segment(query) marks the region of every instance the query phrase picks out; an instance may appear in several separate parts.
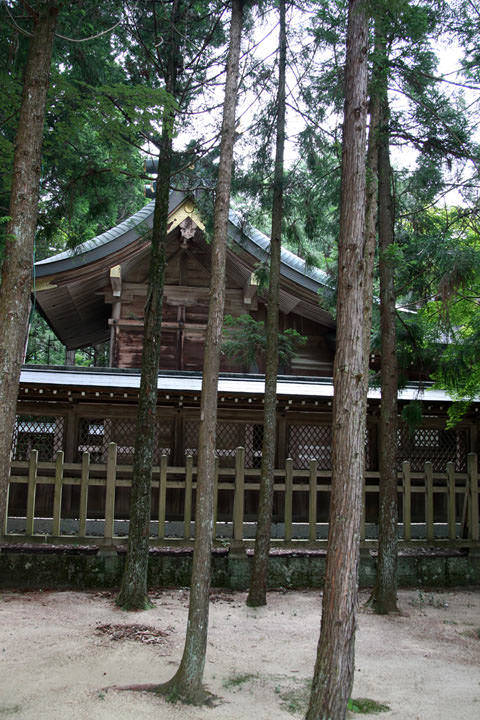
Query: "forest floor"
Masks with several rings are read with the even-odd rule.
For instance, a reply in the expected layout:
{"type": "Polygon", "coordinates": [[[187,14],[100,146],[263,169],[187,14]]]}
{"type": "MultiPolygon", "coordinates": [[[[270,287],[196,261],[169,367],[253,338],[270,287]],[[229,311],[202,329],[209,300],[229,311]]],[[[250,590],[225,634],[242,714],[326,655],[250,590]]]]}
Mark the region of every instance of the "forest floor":
{"type": "MultiPolygon", "coordinates": [[[[271,592],[265,609],[246,608],[244,592],[212,591],[208,648],[205,670],[206,685],[218,698],[214,708],[173,705],[161,697],[143,692],[119,691],[111,686],[165,681],[172,676],[182,655],[189,590],[168,589],[151,593],[156,607],[143,613],[126,613],[115,607],[112,592],[0,592],[0,720],[137,720],[279,720],[304,716],[318,639],[322,593],[312,591],[271,592]]],[[[480,717],[480,591],[400,591],[398,615],[380,617],[363,608],[359,612],[353,698],[369,698],[391,709],[380,714],[348,715],[354,717],[412,720],[469,720],[480,717]]],[[[367,601],[368,593],[361,592],[361,603],[367,601]]]]}

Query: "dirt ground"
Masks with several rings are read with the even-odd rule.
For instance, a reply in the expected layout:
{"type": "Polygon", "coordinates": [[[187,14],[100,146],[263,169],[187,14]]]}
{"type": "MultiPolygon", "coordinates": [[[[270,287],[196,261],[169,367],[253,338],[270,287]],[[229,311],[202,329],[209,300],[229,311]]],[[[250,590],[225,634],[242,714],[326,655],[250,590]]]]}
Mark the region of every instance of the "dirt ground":
{"type": "MultiPolygon", "coordinates": [[[[137,720],[272,720],[303,717],[318,637],[322,594],[313,591],[271,592],[266,609],[251,609],[244,606],[245,593],[216,592],[212,593],[209,640],[205,677],[208,688],[220,698],[215,708],[196,708],[169,704],[162,698],[146,693],[119,692],[107,686],[166,681],[174,672],[182,654],[188,602],[188,590],[167,590],[153,593],[155,607],[147,612],[128,614],[115,607],[112,594],[105,592],[0,592],[0,719],[37,720],[137,720]]],[[[410,720],[470,720],[480,717],[480,591],[437,592],[401,591],[400,598],[401,615],[381,618],[364,609],[360,610],[357,636],[354,698],[367,697],[389,706],[390,710],[379,715],[367,714],[362,717],[410,720]]]]}

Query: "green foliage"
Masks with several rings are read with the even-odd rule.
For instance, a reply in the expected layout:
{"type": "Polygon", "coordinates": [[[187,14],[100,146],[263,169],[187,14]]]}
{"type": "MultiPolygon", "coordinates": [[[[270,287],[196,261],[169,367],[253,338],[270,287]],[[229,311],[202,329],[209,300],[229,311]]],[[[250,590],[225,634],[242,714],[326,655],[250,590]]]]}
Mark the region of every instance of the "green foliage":
{"type": "MultiPolygon", "coordinates": [[[[250,371],[252,367],[256,366],[257,360],[265,355],[266,343],[264,321],[257,321],[249,315],[245,314],[235,318],[230,315],[225,315],[224,322],[222,349],[222,353],[250,371]]],[[[308,339],[290,328],[278,335],[279,347],[279,365],[287,365],[295,354],[297,348],[304,344],[308,339]]]]}
{"type": "Polygon", "coordinates": [[[387,705],[368,698],[358,698],[354,699],[352,697],[348,702],[347,709],[356,714],[375,714],[390,711],[391,708],[387,705]]]}
{"type": "MultiPolygon", "coordinates": [[[[140,207],[143,201],[143,185],[139,177],[142,169],[139,150],[131,141],[138,142],[139,134],[123,119],[123,135],[118,135],[115,122],[122,112],[111,103],[104,102],[102,107],[97,100],[97,89],[106,83],[121,92],[121,102],[125,104],[129,89],[125,70],[115,50],[115,32],[83,45],[55,39],[45,125],[37,245],[37,260],[66,245],[73,246],[110,226],[140,207]]],[[[0,101],[2,124],[0,135],[0,178],[0,207],[6,212],[9,202],[13,148],[28,39],[14,31],[7,18],[0,15],[0,22],[5,21],[5,42],[0,50],[0,75],[5,92],[0,101]]],[[[123,8],[120,3],[108,0],[100,4],[88,2],[71,3],[68,13],[60,12],[57,32],[72,37],[80,37],[112,25],[112,18],[120,16],[123,8]]],[[[28,17],[24,13],[18,22],[28,30],[28,17]]],[[[139,107],[142,100],[138,93],[130,101],[139,107]]],[[[143,104],[149,94],[145,91],[143,104]]]]}
{"type": "Polygon", "coordinates": [[[423,419],[422,404],[419,400],[408,402],[403,408],[402,411],[401,416],[407,425],[409,432],[413,434],[415,430],[422,424],[423,419]]]}
{"type": "Polygon", "coordinates": [[[290,684],[288,687],[275,686],[275,693],[281,698],[281,707],[291,714],[304,714],[308,706],[308,701],[311,690],[311,680],[309,679],[301,682],[292,687],[290,684]]]}
{"type": "Polygon", "coordinates": [[[32,316],[26,356],[25,361],[28,364],[43,365],[65,365],[65,348],[56,337],[43,318],[35,311],[32,316]]]}
{"type": "Polygon", "coordinates": [[[402,247],[397,243],[393,242],[386,249],[382,251],[381,256],[383,260],[393,266],[398,266],[398,264],[402,263],[404,259],[404,251],[402,247]]]}
{"type": "MultiPolygon", "coordinates": [[[[66,362],[65,347],[57,338],[44,319],[38,312],[32,313],[25,364],[63,366],[66,362]]],[[[107,342],[96,346],[83,348],[75,351],[75,364],[79,366],[109,366],[109,348],[107,342]]]]}
{"type": "Polygon", "coordinates": [[[398,286],[408,288],[409,297],[406,303],[417,312],[402,317],[401,339],[404,344],[407,363],[420,368],[434,379],[437,387],[447,390],[455,401],[449,410],[449,427],[458,422],[480,390],[480,367],[478,351],[480,339],[480,316],[477,299],[480,295],[480,246],[475,219],[461,207],[447,210],[431,209],[401,223],[399,237],[403,252],[403,262],[397,266],[398,286]]]}
{"type": "Polygon", "coordinates": [[[417,589],[416,596],[409,601],[409,604],[422,610],[427,606],[432,607],[438,609],[448,609],[448,603],[444,599],[440,598],[432,593],[428,593],[420,589],[417,589]]]}
{"type": "Polygon", "coordinates": [[[248,673],[236,673],[228,677],[223,683],[223,687],[227,689],[235,688],[258,678],[258,674],[248,673]]]}

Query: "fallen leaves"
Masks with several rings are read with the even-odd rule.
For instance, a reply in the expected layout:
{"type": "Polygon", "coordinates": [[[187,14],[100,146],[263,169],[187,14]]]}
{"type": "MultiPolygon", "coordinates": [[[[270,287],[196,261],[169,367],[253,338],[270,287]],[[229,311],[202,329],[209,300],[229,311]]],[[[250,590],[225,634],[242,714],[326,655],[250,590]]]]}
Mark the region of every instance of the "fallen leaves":
{"type": "Polygon", "coordinates": [[[149,645],[165,645],[168,637],[171,633],[172,629],[161,630],[151,626],[136,624],[98,624],[95,629],[97,634],[105,635],[114,641],[131,640],[137,641],[149,645]]]}

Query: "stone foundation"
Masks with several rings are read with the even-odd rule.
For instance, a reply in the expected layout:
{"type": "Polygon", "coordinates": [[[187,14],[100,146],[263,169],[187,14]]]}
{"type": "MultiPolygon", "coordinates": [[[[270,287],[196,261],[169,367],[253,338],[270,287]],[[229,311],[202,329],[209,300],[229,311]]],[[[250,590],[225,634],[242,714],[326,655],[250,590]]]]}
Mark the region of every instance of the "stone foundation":
{"type": "MultiPolygon", "coordinates": [[[[105,548],[22,544],[2,546],[0,554],[0,588],[25,590],[44,589],[70,589],[113,588],[119,586],[125,557],[125,548],[105,548]]],[[[480,585],[480,553],[474,549],[466,552],[458,550],[415,550],[399,553],[398,581],[399,587],[443,587],[480,585]]],[[[268,584],[270,588],[300,589],[322,587],[324,579],[326,554],[325,550],[309,550],[273,549],[270,556],[268,584]]],[[[166,547],[151,549],[149,567],[149,587],[188,587],[190,580],[192,548],[166,547]]],[[[212,552],[212,586],[241,590],[248,589],[250,569],[251,553],[219,547],[212,552]]],[[[374,553],[361,551],[360,587],[368,587],[374,585],[376,570],[376,558],[374,553]]]]}

